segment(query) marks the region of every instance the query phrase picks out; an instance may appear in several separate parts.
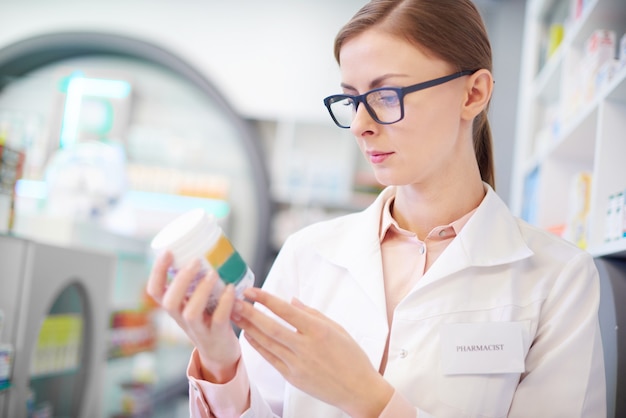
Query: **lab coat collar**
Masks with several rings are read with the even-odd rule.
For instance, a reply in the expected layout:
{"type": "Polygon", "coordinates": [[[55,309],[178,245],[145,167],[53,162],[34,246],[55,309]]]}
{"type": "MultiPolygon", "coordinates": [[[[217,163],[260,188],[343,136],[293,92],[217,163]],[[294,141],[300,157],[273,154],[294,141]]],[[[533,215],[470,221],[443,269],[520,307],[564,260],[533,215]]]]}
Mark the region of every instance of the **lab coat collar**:
{"type": "Polygon", "coordinates": [[[518,261],[533,255],[532,251],[526,243],[521,231],[518,221],[511,213],[506,205],[490,186],[484,182],[486,195],[474,214],[426,273],[417,287],[423,287],[440,278],[470,267],[486,267],[502,265],[518,261]]]}
{"type": "MultiPolygon", "coordinates": [[[[484,183],[486,195],[474,214],[418,283],[418,287],[423,287],[441,278],[469,267],[495,266],[509,263],[530,257],[533,253],[526,244],[516,219],[510,212],[506,205],[489,185],[484,183]]],[[[381,214],[386,200],[395,193],[395,187],[387,187],[380,193],[375,202],[363,211],[343,218],[342,222],[338,222],[332,238],[318,243],[317,252],[331,262],[346,268],[361,285],[377,305],[385,309],[384,286],[382,278],[382,264],[379,235],[381,214]]]]}

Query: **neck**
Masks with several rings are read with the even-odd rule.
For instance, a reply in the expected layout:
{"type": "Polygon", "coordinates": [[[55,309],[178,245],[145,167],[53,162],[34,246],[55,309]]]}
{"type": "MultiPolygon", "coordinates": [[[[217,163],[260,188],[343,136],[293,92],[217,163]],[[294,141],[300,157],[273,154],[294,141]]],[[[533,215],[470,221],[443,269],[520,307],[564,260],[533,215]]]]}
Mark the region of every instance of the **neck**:
{"type": "Polygon", "coordinates": [[[457,220],[478,206],[486,194],[479,174],[474,180],[455,181],[445,185],[443,182],[430,186],[415,184],[397,187],[392,213],[394,218],[402,228],[415,232],[420,240],[424,240],[430,231],[437,226],[449,224],[457,220]]]}

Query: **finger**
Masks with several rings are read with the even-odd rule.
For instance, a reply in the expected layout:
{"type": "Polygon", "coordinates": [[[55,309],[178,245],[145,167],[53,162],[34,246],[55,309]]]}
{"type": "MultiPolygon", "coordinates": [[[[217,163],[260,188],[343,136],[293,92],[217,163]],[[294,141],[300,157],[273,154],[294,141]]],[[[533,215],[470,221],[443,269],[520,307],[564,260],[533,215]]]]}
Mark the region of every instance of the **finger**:
{"type": "Polygon", "coordinates": [[[284,377],[289,370],[288,367],[282,359],[285,357],[280,357],[274,354],[274,353],[267,349],[246,331],[242,334],[252,347],[270,364],[281,374],[282,374],[284,377]]]}
{"type": "Polygon", "coordinates": [[[212,319],[213,323],[217,326],[222,326],[226,325],[230,326],[230,319],[232,310],[235,303],[236,295],[234,285],[231,284],[227,285],[219,299],[219,301],[215,310],[213,313],[212,319]]]}
{"type": "Polygon", "coordinates": [[[205,277],[201,279],[185,305],[183,313],[183,317],[185,321],[191,324],[199,324],[204,325],[204,321],[207,302],[218,278],[217,274],[214,270],[210,270],[205,277]]]}
{"type": "Polygon", "coordinates": [[[310,316],[322,321],[326,324],[331,326],[340,331],[346,333],[345,329],[338,323],[332,320],[318,310],[306,305],[298,299],[294,297],[291,302],[292,305],[298,308],[303,310],[310,315],[310,316]]]}
{"type": "Polygon", "coordinates": [[[318,310],[309,306],[305,304],[297,298],[295,297],[291,299],[291,304],[296,307],[303,310],[304,311],[310,315],[318,318],[323,320],[327,320],[329,318],[328,317],[318,310]]]}
{"type": "Polygon", "coordinates": [[[297,308],[293,305],[284,301],[273,295],[258,288],[249,288],[244,293],[249,299],[266,307],[276,315],[301,332],[306,332],[310,323],[310,316],[305,310],[297,308]]]}
{"type": "Polygon", "coordinates": [[[296,307],[300,309],[302,309],[308,313],[317,316],[323,316],[323,314],[319,311],[313,308],[312,308],[305,304],[297,298],[293,297],[291,301],[291,304],[296,307]]]}
{"type": "Polygon", "coordinates": [[[200,268],[200,264],[199,260],[194,260],[191,264],[180,270],[173,279],[163,297],[163,301],[162,303],[163,307],[171,313],[180,311],[184,300],[187,294],[187,291],[192,281],[197,275],[200,268]]]}
{"type": "Polygon", "coordinates": [[[152,269],[151,272],[146,289],[149,295],[159,303],[161,303],[166,289],[167,271],[173,260],[172,254],[168,251],[165,251],[157,257],[152,269]]]}
{"type": "Polygon", "coordinates": [[[283,359],[292,358],[298,346],[298,335],[294,330],[287,328],[288,324],[283,325],[278,318],[271,317],[252,306],[251,304],[243,302],[238,302],[236,311],[233,317],[236,324],[253,338],[268,351],[274,355],[283,359]]]}

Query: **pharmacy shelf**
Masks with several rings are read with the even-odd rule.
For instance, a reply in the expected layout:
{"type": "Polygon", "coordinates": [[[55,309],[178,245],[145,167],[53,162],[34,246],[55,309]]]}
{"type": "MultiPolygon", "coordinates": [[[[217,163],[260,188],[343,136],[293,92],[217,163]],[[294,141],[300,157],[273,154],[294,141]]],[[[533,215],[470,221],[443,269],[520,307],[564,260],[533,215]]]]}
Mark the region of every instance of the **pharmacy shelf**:
{"type": "Polygon", "coordinates": [[[513,167],[510,208],[518,215],[535,225],[562,236],[590,253],[598,266],[600,290],[599,321],[607,370],[607,417],[626,416],[626,399],[624,395],[626,362],[620,359],[626,348],[622,323],[626,317],[626,311],[620,308],[626,276],[626,203],[615,204],[626,196],[626,140],[626,45],[620,46],[621,38],[626,36],[626,0],[527,0],[515,150],[513,167]],[[596,40],[611,39],[612,32],[616,43],[605,50],[606,54],[591,53],[596,40]]]}
{"type": "Polygon", "coordinates": [[[591,68],[589,56],[585,54],[589,39],[596,31],[606,30],[614,32],[617,45],[626,31],[626,3],[622,0],[594,0],[583,2],[551,0],[530,0],[527,4],[521,85],[528,86],[520,95],[511,205],[513,211],[535,225],[551,230],[565,230],[565,237],[575,242],[597,256],[623,256],[626,252],[626,240],[606,236],[610,225],[618,229],[617,222],[607,222],[609,197],[626,189],[626,165],[622,161],[626,151],[626,141],[621,137],[626,130],[626,65],[615,62],[591,68]],[[548,58],[546,53],[547,35],[554,24],[562,24],[564,28],[563,40],[548,58]],[[576,199],[574,184],[585,172],[592,177],[586,200],[576,199]],[[584,240],[571,228],[572,220],[576,215],[584,217],[584,240]],[[577,4],[584,8],[578,11],[574,10],[577,4]]]}

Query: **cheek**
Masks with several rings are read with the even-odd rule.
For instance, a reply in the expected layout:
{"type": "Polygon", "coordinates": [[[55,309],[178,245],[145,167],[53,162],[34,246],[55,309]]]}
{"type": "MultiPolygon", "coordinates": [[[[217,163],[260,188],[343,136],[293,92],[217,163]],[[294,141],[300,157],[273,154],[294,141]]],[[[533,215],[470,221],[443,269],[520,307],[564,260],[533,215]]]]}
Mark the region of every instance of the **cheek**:
{"type": "Polygon", "coordinates": [[[418,177],[427,176],[438,171],[455,159],[455,150],[458,139],[458,129],[455,129],[455,124],[444,118],[438,118],[427,116],[429,117],[412,118],[394,134],[394,143],[402,173],[408,177],[404,180],[414,180],[418,177]]]}
{"type": "Polygon", "coordinates": [[[414,137],[417,142],[427,149],[437,149],[441,147],[447,147],[450,142],[455,142],[458,136],[461,119],[460,116],[459,107],[451,100],[433,101],[431,105],[423,103],[417,106],[406,109],[404,126],[406,130],[411,130],[410,135],[414,137]]]}
{"type": "Polygon", "coordinates": [[[459,123],[461,119],[462,102],[463,100],[462,96],[454,89],[440,89],[438,90],[430,90],[428,95],[424,95],[420,97],[415,97],[413,101],[405,102],[405,118],[415,119],[417,123],[421,122],[433,126],[443,125],[449,127],[459,123]]]}
{"type": "Polygon", "coordinates": [[[399,126],[394,138],[396,145],[420,160],[430,157],[445,140],[444,138],[447,136],[451,126],[450,122],[436,113],[428,112],[408,118],[399,126]]]}

